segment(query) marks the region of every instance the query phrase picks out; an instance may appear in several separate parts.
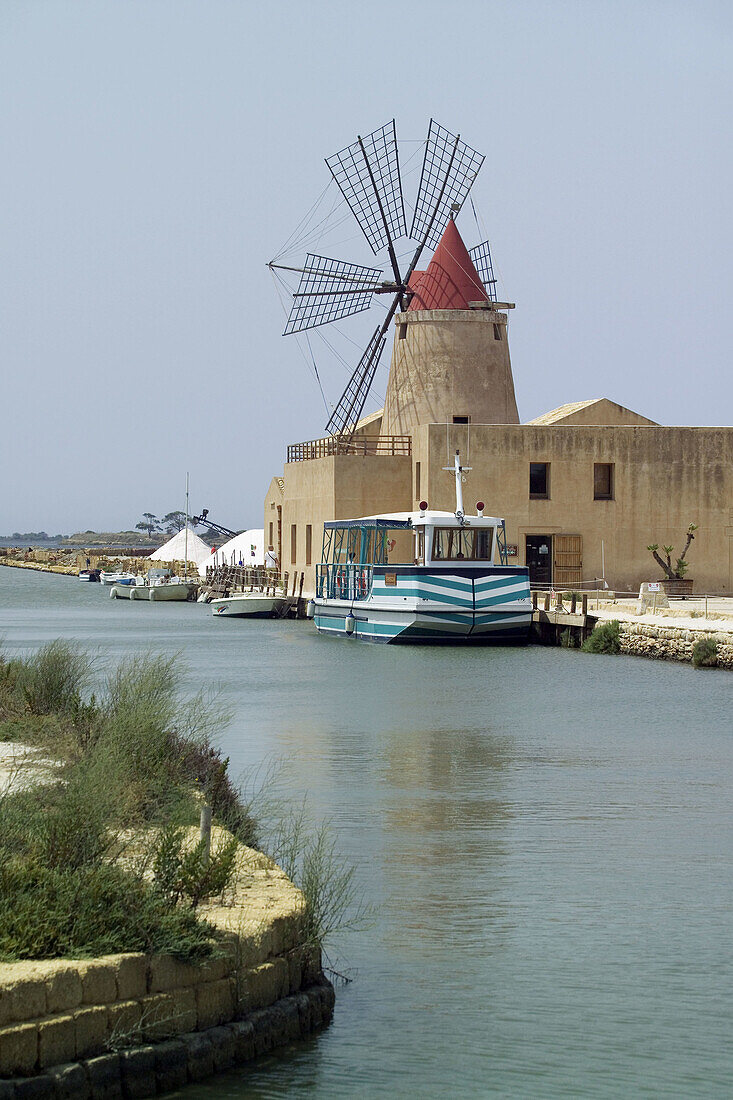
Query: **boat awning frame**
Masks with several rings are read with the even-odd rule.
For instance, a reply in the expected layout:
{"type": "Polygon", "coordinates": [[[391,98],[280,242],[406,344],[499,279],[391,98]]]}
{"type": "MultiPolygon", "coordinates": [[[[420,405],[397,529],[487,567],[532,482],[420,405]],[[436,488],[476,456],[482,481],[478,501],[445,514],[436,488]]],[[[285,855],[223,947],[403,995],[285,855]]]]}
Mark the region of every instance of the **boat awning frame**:
{"type": "Polygon", "coordinates": [[[332,521],[324,521],[324,528],[330,530],[348,528],[362,528],[380,530],[413,530],[412,520],[392,520],[377,518],[360,519],[332,521]]]}

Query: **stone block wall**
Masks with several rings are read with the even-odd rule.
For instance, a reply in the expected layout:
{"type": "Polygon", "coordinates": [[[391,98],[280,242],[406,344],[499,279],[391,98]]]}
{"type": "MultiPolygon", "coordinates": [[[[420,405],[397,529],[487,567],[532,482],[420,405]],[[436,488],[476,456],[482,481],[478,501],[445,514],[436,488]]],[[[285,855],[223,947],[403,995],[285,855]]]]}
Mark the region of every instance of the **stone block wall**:
{"type": "Polygon", "coordinates": [[[718,667],[733,669],[733,635],[729,632],[715,632],[708,630],[689,630],[674,626],[662,626],[625,621],[621,621],[619,638],[622,653],[661,659],[684,661],[691,662],[694,644],[701,639],[711,638],[716,642],[718,667]]]}
{"type": "MultiPolygon", "coordinates": [[[[186,1080],[201,1072],[200,1048],[207,1051],[204,1064],[217,1062],[210,1032],[229,1026],[223,1045],[255,1053],[308,1030],[330,1017],[334,994],[321,973],[320,954],[302,942],[303,896],[278,867],[257,851],[241,848],[236,887],[226,903],[204,906],[201,914],[220,928],[223,937],[215,956],[201,965],[189,965],[172,957],[127,953],[86,960],[51,960],[0,964],[0,1100],[5,1096],[4,1084],[22,1089],[19,1078],[52,1079],[58,1067],[82,1066],[86,1086],[67,1095],[88,1095],[91,1062],[101,1061],[120,1075],[135,1051],[154,1044],[153,1061],[161,1044],[178,1041],[176,1056],[186,1080]],[[258,1044],[254,1043],[254,1023],[260,1028],[258,1044]]],[[[33,1095],[54,1097],[63,1093],[50,1087],[33,1095]]],[[[155,1089],[134,1095],[155,1095],[155,1089]]]]}

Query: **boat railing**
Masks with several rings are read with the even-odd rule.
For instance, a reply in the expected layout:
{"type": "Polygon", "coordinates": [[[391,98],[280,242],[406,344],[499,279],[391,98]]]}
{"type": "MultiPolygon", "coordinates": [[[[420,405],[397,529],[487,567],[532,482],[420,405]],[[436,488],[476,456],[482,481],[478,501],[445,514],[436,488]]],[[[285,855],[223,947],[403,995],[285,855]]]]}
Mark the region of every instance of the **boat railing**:
{"type": "Polygon", "coordinates": [[[373,566],[368,564],[350,563],[343,564],[321,564],[316,567],[316,594],[318,598],[337,599],[353,601],[359,601],[367,599],[371,593],[373,577],[373,566]]]}

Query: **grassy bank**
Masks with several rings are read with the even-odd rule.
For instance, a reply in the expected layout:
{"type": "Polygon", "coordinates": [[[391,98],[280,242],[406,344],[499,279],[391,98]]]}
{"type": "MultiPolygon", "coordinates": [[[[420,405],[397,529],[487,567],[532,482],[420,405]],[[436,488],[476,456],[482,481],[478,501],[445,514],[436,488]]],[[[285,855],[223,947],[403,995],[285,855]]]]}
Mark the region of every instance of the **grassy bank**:
{"type": "Polygon", "coordinates": [[[216,948],[215,930],[197,916],[196,905],[201,898],[221,891],[231,870],[233,847],[226,844],[207,861],[200,849],[186,850],[183,827],[197,824],[202,800],[212,807],[215,822],[225,826],[243,844],[256,842],[255,823],[228,776],[227,763],[210,740],[220,716],[199,697],[181,702],[176,660],[151,656],[130,659],[112,671],[97,696],[88,691],[93,674],[88,657],[73,645],[56,640],[23,661],[0,656],[0,739],[37,747],[55,763],[41,781],[29,786],[11,783],[0,796],[0,961],[65,956],[81,957],[123,951],[166,952],[190,961],[208,956],[216,948]]]}

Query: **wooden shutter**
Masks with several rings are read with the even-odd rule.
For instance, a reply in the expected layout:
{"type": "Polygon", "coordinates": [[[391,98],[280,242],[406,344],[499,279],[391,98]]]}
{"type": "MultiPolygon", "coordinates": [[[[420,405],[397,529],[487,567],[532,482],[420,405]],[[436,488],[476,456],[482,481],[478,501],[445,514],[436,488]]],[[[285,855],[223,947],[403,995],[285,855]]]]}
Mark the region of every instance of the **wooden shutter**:
{"type": "Polygon", "coordinates": [[[582,535],[560,535],[556,534],[553,539],[553,555],[554,559],[553,582],[553,588],[571,588],[582,581],[582,535]]]}

